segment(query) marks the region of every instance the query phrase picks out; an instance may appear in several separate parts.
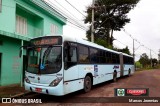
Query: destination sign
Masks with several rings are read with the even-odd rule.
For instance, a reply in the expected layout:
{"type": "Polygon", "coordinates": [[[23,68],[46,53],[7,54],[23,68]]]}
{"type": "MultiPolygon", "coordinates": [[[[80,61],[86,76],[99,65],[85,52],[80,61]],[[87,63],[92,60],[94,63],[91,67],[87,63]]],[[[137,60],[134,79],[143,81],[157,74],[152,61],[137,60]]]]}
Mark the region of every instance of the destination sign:
{"type": "Polygon", "coordinates": [[[61,45],[62,43],[62,37],[58,36],[53,36],[55,37],[51,36],[47,36],[47,37],[36,38],[31,40],[31,44],[40,46],[43,45],[61,45]]]}

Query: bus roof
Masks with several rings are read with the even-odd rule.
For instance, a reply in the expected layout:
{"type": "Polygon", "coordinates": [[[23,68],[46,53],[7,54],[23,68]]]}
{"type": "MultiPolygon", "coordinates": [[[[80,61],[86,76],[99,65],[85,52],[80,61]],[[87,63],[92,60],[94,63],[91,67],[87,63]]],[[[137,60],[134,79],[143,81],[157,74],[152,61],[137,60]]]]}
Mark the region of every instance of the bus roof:
{"type": "MultiPolygon", "coordinates": [[[[110,52],[112,52],[118,54],[123,54],[125,56],[132,57],[132,58],[134,57],[125,53],[115,51],[104,47],[92,42],[79,38],[67,36],[65,35],[44,35],[46,36],[37,37],[35,38],[40,38],[48,36],[62,36],[63,37],[63,41],[68,41],[75,42],[86,45],[97,48],[104,50],[106,50],[110,52]]],[[[34,37],[33,39],[35,39],[34,37]]]]}
{"type": "Polygon", "coordinates": [[[115,51],[104,47],[92,42],[78,38],[73,37],[63,36],[63,40],[66,41],[76,42],[82,44],[86,45],[97,48],[104,50],[105,50],[118,54],[120,54],[120,52],[115,51]]]}
{"type": "Polygon", "coordinates": [[[127,53],[121,53],[125,56],[132,57],[133,59],[133,56],[131,55],[125,54],[127,53]]]}

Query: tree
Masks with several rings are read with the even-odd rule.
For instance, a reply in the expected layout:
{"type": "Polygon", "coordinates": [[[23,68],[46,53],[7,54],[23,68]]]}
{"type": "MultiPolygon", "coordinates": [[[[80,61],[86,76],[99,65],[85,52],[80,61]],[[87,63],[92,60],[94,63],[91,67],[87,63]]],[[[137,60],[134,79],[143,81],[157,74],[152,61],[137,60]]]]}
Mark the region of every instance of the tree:
{"type": "Polygon", "coordinates": [[[159,49],[158,60],[159,65],[160,63],[160,51],[159,49]]]}
{"type": "MultiPolygon", "coordinates": [[[[107,48],[107,45],[106,41],[103,39],[98,38],[95,42],[96,43],[107,48]]],[[[112,49],[112,47],[108,47],[108,48],[112,49]]]]}
{"type": "Polygon", "coordinates": [[[130,51],[129,50],[127,45],[126,48],[121,49],[115,48],[113,48],[114,50],[125,53],[129,55],[131,55],[130,51]]]}
{"type": "Polygon", "coordinates": [[[136,63],[135,61],[136,67],[137,68],[142,68],[142,64],[138,61],[136,63]]]}
{"type": "Polygon", "coordinates": [[[143,53],[140,57],[139,61],[143,66],[144,67],[145,67],[146,69],[147,65],[149,65],[150,61],[146,53],[143,53]]]}
{"type": "MultiPolygon", "coordinates": [[[[158,60],[155,58],[153,58],[152,61],[152,67],[154,67],[158,64],[158,60]]],[[[152,59],[148,60],[151,61],[151,60],[152,59]]]]}
{"type": "MultiPolygon", "coordinates": [[[[113,48],[113,39],[114,41],[113,35],[113,31],[120,31],[125,25],[125,24],[130,22],[130,20],[127,16],[127,12],[128,14],[130,10],[133,9],[140,0],[96,0],[95,3],[95,19],[94,26],[96,30],[95,29],[94,36],[96,42],[100,37],[100,39],[104,39],[107,45],[106,45],[107,47],[112,46],[113,48]]],[[[85,23],[90,23],[91,25],[91,21],[92,11],[91,13],[92,8],[90,5],[87,9],[87,14],[88,14],[85,19],[85,23]]],[[[87,37],[90,41],[91,39],[91,26],[90,28],[87,32],[87,37]]]]}

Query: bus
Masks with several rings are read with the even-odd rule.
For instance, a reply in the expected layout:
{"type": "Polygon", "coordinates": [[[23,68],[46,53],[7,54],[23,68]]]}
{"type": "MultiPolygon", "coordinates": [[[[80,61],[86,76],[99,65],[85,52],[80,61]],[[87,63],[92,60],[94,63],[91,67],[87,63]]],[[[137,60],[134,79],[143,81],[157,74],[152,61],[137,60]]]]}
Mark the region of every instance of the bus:
{"type": "Polygon", "coordinates": [[[29,91],[40,93],[51,95],[60,96],[68,94],[82,89],[86,92],[89,92],[91,90],[92,86],[103,82],[111,80],[116,81],[119,77],[132,75],[134,72],[134,61],[132,56],[119,52],[108,49],[104,47],[88,41],[82,39],[78,39],[73,37],[61,36],[53,36],[49,36],[37,37],[38,38],[31,39],[28,45],[23,47],[20,51],[20,55],[22,54],[22,50],[26,48],[27,62],[25,72],[25,77],[24,81],[25,89],[29,91]]]}

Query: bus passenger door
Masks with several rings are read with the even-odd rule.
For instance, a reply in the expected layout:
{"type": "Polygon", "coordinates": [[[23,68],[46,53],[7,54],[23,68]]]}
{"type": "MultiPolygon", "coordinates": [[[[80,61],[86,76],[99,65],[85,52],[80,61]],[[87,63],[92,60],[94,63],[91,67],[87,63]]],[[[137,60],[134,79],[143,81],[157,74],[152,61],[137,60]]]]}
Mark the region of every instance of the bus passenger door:
{"type": "Polygon", "coordinates": [[[76,44],[72,43],[68,43],[68,41],[66,45],[65,43],[64,54],[64,82],[72,83],[72,82],[78,78],[78,74],[77,59],[77,48],[76,44]]]}
{"type": "Polygon", "coordinates": [[[123,54],[120,54],[120,76],[123,76],[124,72],[124,65],[123,54]]]}

